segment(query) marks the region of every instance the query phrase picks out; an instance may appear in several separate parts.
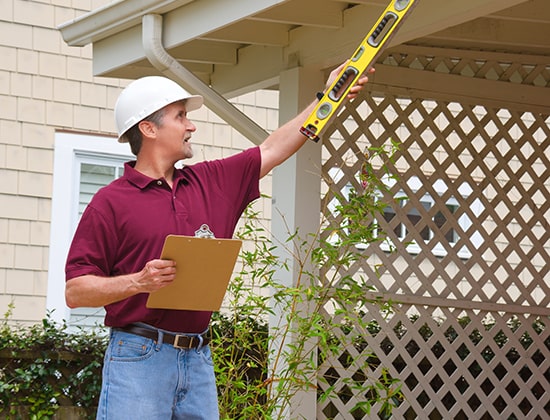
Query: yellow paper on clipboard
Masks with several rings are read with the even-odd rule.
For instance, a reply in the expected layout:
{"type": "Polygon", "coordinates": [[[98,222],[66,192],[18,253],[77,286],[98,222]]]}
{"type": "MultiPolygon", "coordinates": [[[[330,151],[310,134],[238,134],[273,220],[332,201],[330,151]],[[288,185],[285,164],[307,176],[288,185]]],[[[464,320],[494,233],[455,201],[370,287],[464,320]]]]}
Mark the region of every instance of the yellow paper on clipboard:
{"type": "Polygon", "coordinates": [[[175,235],[167,235],[160,258],[176,261],[176,278],[173,283],[157,291],[150,293],[146,306],[152,308],[191,310],[219,311],[242,244],[242,240],[232,239],[202,238],[189,236],[175,235]]]}

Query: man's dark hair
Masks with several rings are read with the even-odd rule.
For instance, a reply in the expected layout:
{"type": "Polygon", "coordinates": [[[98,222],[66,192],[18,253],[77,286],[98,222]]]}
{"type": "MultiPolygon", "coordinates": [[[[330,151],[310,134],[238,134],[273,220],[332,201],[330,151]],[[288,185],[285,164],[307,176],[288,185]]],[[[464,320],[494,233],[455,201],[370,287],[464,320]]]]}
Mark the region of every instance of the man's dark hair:
{"type": "MultiPolygon", "coordinates": [[[[141,149],[142,141],[142,134],[138,127],[140,123],[137,123],[129,129],[124,135],[124,136],[130,145],[131,151],[134,155],[138,155],[141,149]]],[[[153,123],[157,126],[160,127],[164,118],[165,110],[166,109],[162,108],[140,121],[148,121],[153,123]]]]}

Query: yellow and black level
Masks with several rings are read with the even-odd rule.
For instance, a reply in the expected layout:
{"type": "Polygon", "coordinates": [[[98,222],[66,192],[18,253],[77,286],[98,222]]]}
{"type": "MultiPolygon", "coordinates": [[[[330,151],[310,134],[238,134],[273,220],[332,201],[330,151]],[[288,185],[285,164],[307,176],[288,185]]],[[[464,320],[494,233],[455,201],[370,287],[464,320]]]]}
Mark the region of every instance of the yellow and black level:
{"type": "Polygon", "coordinates": [[[371,66],[378,57],[391,37],[396,33],[397,29],[412,9],[416,0],[392,0],[388,6],[379,18],[373,27],[356,50],[347,64],[321,98],[299,131],[312,140],[318,141],[321,132],[336,114],[338,110],[345,100],[350,89],[367,69],[371,66]]]}

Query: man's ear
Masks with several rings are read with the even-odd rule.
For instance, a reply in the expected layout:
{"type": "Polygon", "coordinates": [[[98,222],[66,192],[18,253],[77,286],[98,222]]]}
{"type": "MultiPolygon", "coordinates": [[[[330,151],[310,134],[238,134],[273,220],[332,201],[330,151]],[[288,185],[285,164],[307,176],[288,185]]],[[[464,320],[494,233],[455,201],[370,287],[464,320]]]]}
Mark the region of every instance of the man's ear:
{"type": "Polygon", "coordinates": [[[150,121],[144,120],[143,120],[138,123],[138,127],[141,133],[142,133],[142,137],[152,138],[156,136],[157,128],[156,124],[150,121]]]}

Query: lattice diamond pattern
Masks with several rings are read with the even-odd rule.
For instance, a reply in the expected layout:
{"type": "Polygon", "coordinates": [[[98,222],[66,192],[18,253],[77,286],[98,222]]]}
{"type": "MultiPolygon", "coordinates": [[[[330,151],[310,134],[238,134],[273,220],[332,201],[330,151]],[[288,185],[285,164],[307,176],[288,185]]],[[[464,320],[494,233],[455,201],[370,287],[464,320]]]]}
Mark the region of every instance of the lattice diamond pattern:
{"type": "MultiPolygon", "coordinates": [[[[502,58],[503,54],[495,55],[485,51],[481,52],[469,51],[457,51],[453,58],[443,55],[439,56],[435,55],[438,51],[437,49],[408,45],[410,46],[400,46],[398,50],[388,51],[381,56],[377,62],[396,66],[448,74],[521,84],[546,87],[550,87],[550,70],[547,62],[531,63],[512,63],[502,58]]],[[[438,50],[442,54],[449,54],[449,50],[438,50]]]]}
{"type": "MultiPolygon", "coordinates": [[[[357,419],[375,418],[376,406],[369,417],[360,410],[352,411],[357,401],[353,396],[353,383],[362,384],[380,376],[383,368],[387,368],[391,376],[402,380],[404,398],[398,402],[393,414],[395,418],[470,419],[549,418],[550,398],[550,360],[546,356],[550,348],[548,320],[532,316],[480,311],[466,311],[454,308],[441,308],[437,317],[433,308],[417,305],[413,306],[399,305],[395,315],[389,319],[379,316],[376,306],[368,313],[381,327],[381,332],[369,334],[364,331],[354,331],[365,345],[347,345],[338,356],[321,364],[320,392],[331,386],[335,387],[334,396],[318,409],[327,418],[357,419]],[[358,369],[365,361],[369,360],[369,369],[358,369]]],[[[349,342],[350,332],[340,334],[342,343],[349,342]]]]}
{"type": "MultiPolygon", "coordinates": [[[[354,394],[354,385],[378,378],[386,367],[392,377],[402,380],[404,399],[399,401],[393,417],[408,419],[550,419],[550,342],[548,326],[550,310],[550,116],[534,113],[388,95],[376,97],[371,94],[344,109],[323,140],[326,215],[327,224],[337,227],[344,223],[330,205],[352,188],[361,192],[359,177],[366,147],[387,148],[393,140],[401,147],[387,166],[396,179],[388,182],[389,191],[380,198],[387,204],[385,215],[376,220],[386,241],[360,247],[364,257],[355,262],[346,274],[366,277],[379,293],[365,294],[399,302],[394,315],[384,319],[373,306],[364,319],[379,324],[378,332],[355,331],[365,345],[350,344],[350,336],[341,335],[342,353],[322,361],[319,385],[322,391],[334,385],[334,397],[319,405],[317,418],[360,419],[385,417],[374,408],[370,416],[354,406],[365,397],[354,394]],[[365,360],[372,362],[366,372],[362,367],[365,360]]],[[[415,54],[390,52],[380,61],[406,67],[540,86],[550,86],[549,66],[502,63],[489,59],[435,57],[421,54],[422,48],[410,47],[415,54]]],[[[333,272],[333,267],[322,267],[325,272],[333,272]]],[[[327,305],[326,316],[333,316],[327,305]]]]}
{"type": "MultiPolygon", "coordinates": [[[[501,115],[494,110],[436,102],[427,107],[421,100],[399,100],[393,97],[385,97],[378,106],[373,99],[365,99],[372,111],[353,133],[345,133],[346,141],[323,143],[329,156],[324,165],[324,169],[338,167],[344,176],[328,181],[325,203],[342,194],[348,183],[358,191],[361,187],[357,178],[367,142],[374,147],[388,146],[390,140],[399,141],[400,148],[389,168],[399,178],[383,198],[396,216],[389,220],[377,220],[397,252],[392,254],[371,245],[365,254],[378,257],[388,275],[377,278],[369,267],[371,261],[358,261],[354,270],[368,272],[378,290],[397,294],[399,289],[414,294],[410,279],[420,279],[425,296],[519,305],[550,306],[548,269],[550,234],[548,223],[550,216],[549,154],[550,138],[549,119],[535,114],[511,112],[501,115]],[[368,127],[378,124],[384,127],[376,137],[368,127]],[[462,128],[466,119],[476,128],[466,133],[462,128]],[[443,280],[445,289],[434,289],[433,284],[439,279],[443,280]],[[400,112],[389,119],[386,115],[389,108],[400,112]],[[533,133],[540,129],[543,135],[536,138],[533,133]],[[351,139],[366,138],[365,143],[347,139],[351,139]],[[393,278],[391,284],[385,282],[388,276],[393,278]],[[414,121],[413,114],[420,117],[421,121],[414,121]],[[406,136],[400,126],[407,126],[406,136]],[[407,200],[394,200],[403,195],[407,200]],[[431,205],[426,209],[426,199],[431,205]],[[486,130],[490,126],[491,136],[486,130]]],[[[329,222],[337,225],[343,222],[329,213],[329,222]]]]}

